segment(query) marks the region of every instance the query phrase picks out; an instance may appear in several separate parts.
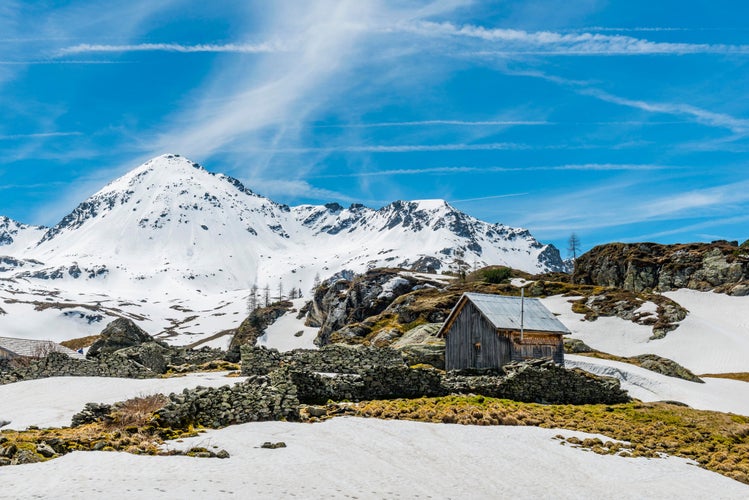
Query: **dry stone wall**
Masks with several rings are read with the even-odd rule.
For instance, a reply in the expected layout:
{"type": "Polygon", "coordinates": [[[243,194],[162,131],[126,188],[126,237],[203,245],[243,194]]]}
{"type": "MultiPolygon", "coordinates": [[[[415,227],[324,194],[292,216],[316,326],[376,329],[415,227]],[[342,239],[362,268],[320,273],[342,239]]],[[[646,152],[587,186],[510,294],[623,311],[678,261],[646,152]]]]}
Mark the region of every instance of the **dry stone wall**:
{"type": "Polygon", "coordinates": [[[335,346],[325,346],[319,350],[300,350],[284,353],[262,347],[243,346],[242,351],[242,369],[244,374],[272,373],[282,367],[297,391],[299,402],[310,404],[320,404],[328,401],[406,398],[439,396],[453,393],[464,394],[479,394],[528,402],[571,404],[611,404],[629,401],[629,396],[620,387],[619,381],[613,378],[595,376],[581,370],[568,370],[549,359],[543,359],[510,364],[492,373],[446,372],[432,368],[408,368],[399,352],[389,348],[335,346]]]}
{"type": "Polygon", "coordinates": [[[277,420],[298,420],[299,401],[297,397],[297,388],[293,384],[285,370],[278,370],[272,374],[264,376],[251,376],[246,380],[234,385],[215,388],[198,387],[190,390],[186,389],[181,393],[173,393],[169,397],[172,402],[157,412],[156,423],[161,427],[183,428],[189,425],[198,425],[215,428],[256,421],[277,420]]]}
{"type": "Polygon", "coordinates": [[[113,377],[142,379],[156,377],[156,373],[124,356],[117,354],[102,355],[97,360],[73,359],[62,353],[52,352],[47,357],[32,361],[26,366],[19,366],[9,367],[4,371],[0,372],[0,385],[26,380],[30,380],[50,377],[73,376],[113,377]]]}
{"type": "Polygon", "coordinates": [[[382,348],[363,346],[352,346],[335,344],[326,346],[318,350],[309,350],[299,349],[281,353],[274,349],[252,346],[242,346],[242,374],[247,375],[253,375],[266,374],[282,366],[292,366],[300,370],[325,373],[352,374],[360,374],[371,370],[377,367],[405,367],[405,363],[399,351],[389,348],[382,348]]]}

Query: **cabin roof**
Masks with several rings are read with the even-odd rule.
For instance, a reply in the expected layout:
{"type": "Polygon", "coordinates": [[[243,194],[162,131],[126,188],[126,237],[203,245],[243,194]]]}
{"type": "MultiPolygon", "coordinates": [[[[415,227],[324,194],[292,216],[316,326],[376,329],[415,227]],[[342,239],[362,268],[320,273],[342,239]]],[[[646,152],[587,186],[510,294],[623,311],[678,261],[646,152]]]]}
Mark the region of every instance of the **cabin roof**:
{"type": "MultiPolygon", "coordinates": [[[[521,326],[521,297],[474,293],[467,292],[463,294],[448,318],[439,334],[444,335],[454,319],[468,300],[472,302],[486,319],[497,329],[520,330],[521,326]]],[[[523,328],[528,331],[549,332],[565,334],[571,333],[563,323],[558,319],[537,298],[525,298],[523,306],[523,328]]]]}
{"type": "Polygon", "coordinates": [[[48,340],[39,340],[27,339],[4,337],[0,337],[0,349],[22,357],[37,357],[41,353],[56,352],[60,352],[74,358],[83,358],[83,356],[75,351],[48,340]]]}

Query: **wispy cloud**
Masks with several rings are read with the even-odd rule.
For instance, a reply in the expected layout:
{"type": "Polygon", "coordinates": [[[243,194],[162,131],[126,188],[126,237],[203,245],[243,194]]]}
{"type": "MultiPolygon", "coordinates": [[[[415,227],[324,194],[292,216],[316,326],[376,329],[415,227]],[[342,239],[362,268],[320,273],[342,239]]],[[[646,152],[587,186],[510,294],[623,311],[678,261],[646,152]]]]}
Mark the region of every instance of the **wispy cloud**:
{"type": "Polygon", "coordinates": [[[45,65],[63,65],[67,64],[74,65],[84,65],[127,64],[132,62],[130,61],[93,60],[65,60],[53,59],[51,60],[0,60],[0,65],[9,66],[22,66],[45,65]]]}
{"type": "Polygon", "coordinates": [[[749,45],[744,45],[656,42],[645,39],[622,35],[612,35],[597,33],[564,33],[549,31],[532,32],[521,30],[497,28],[490,28],[474,25],[458,25],[448,22],[439,23],[423,21],[404,26],[404,30],[424,36],[459,37],[481,40],[495,44],[488,50],[500,54],[560,55],[619,56],[703,54],[708,53],[733,54],[749,55],[749,45]]]}
{"type": "Polygon", "coordinates": [[[450,174],[477,173],[524,172],[539,171],[633,171],[637,172],[680,169],[685,167],[660,165],[616,164],[571,164],[567,165],[514,167],[494,166],[447,166],[437,167],[392,169],[321,175],[314,175],[309,178],[330,178],[363,177],[407,175],[450,174]]]}
{"type": "MultiPolygon", "coordinates": [[[[610,181],[583,189],[552,195],[545,195],[542,200],[533,199],[533,210],[524,209],[519,213],[520,223],[550,237],[563,237],[571,231],[585,231],[614,230],[627,226],[646,228],[655,223],[665,223],[672,228],[683,227],[686,232],[709,226],[709,222],[724,219],[733,223],[741,222],[736,217],[744,217],[749,203],[749,181],[742,181],[673,194],[662,194],[649,190],[647,185],[652,182],[642,179],[614,182],[610,181]],[[684,225],[684,221],[701,221],[684,225]]],[[[647,239],[681,233],[667,230],[645,235],[637,239],[647,239]]]]}
{"type": "Polygon", "coordinates": [[[299,179],[295,180],[288,180],[256,178],[252,180],[252,189],[257,192],[269,197],[279,196],[300,198],[298,197],[326,200],[338,200],[343,202],[350,203],[357,201],[348,195],[332,190],[316,187],[304,180],[299,179]]]}
{"type": "Polygon", "coordinates": [[[233,53],[250,54],[282,52],[289,50],[284,44],[273,42],[265,42],[257,44],[243,44],[239,43],[219,44],[203,44],[189,45],[174,43],[148,43],[117,45],[91,44],[80,44],[60,49],[58,53],[62,55],[93,53],[115,53],[138,52],[167,52],[190,53],[233,53]]]}
{"type": "Polygon", "coordinates": [[[436,126],[444,125],[449,126],[465,126],[470,127],[493,126],[535,126],[554,125],[557,123],[546,121],[514,120],[494,120],[478,121],[456,120],[436,119],[434,120],[388,122],[356,123],[315,125],[316,128],[374,128],[407,127],[436,126]]]}
{"type": "Polygon", "coordinates": [[[497,195],[479,197],[471,198],[450,200],[450,203],[464,203],[469,202],[482,201],[512,197],[524,196],[530,194],[529,192],[522,192],[518,193],[512,193],[497,195]]]}
{"type": "MultiPolygon", "coordinates": [[[[734,225],[749,222],[749,215],[739,215],[729,217],[713,218],[693,224],[681,225],[668,230],[633,236],[626,239],[630,241],[649,241],[660,238],[681,234],[687,234],[706,229],[713,229],[718,228],[724,225],[734,225]]],[[[701,237],[714,240],[719,239],[729,239],[730,237],[715,235],[702,234],[701,237]]],[[[743,233],[740,237],[747,237],[743,233]]]]}
{"type": "Polygon", "coordinates": [[[570,79],[548,74],[537,70],[517,70],[503,69],[504,73],[517,76],[524,76],[538,78],[567,87],[582,95],[590,96],[603,101],[647,112],[690,118],[697,123],[727,129],[740,134],[749,132],[749,120],[732,116],[728,114],[715,112],[685,103],[657,102],[622,97],[595,87],[590,82],[570,79]]]}
{"type": "Polygon", "coordinates": [[[61,137],[79,136],[83,134],[80,132],[47,132],[45,133],[14,134],[4,135],[0,134],[0,140],[34,139],[54,138],[61,137]]]}
{"type": "Polygon", "coordinates": [[[719,113],[704,109],[688,104],[679,103],[655,102],[650,102],[625,98],[597,89],[591,88],[579,89],[580,93],[592,96],[604,101],[645,111],[656,113],[685,116],[693,118],[697,121],[707,125],[730,129],[735,132],[745,132],[749,131],[749,120],[735,117],[723,113],[719,113]]]}

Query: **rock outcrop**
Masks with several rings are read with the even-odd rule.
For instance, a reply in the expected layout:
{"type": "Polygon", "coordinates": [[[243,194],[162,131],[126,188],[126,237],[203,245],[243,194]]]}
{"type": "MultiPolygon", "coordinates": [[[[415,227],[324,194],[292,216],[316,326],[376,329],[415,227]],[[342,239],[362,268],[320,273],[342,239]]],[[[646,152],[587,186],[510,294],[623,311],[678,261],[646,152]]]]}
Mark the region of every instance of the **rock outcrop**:
{"type": "Polygon", "coordinates": [[[315,344],[322,346],[330,343],[332,334],[348,325],[361,322],[367,318],[380,313],[391,304],[394,299],[413,290],[418,285],[425,286],[428,280],[423,280],[404,274],[397,270],[376,269],[349,280],[338,280],[319,287],[315,292],[306,322],[310,326],[321,327],[315,344]]]}
{"type": "Polygon", "coordinates": [[[103,354],[110,354],[122,349],[137,346],[147,342],[154,342],[153,338],[131,320],[126,318],[118,318],[108,324],[101,333],[101,337],[90,348],[87,353],[87,359],[95,358],[103,354]]]}
{"type": "Polygon", "coordinates": [[[646,290],[666,291],[681,288],[687,288],[704,291],[713,290],[734,295],[749,295],[749,247],[746,242],[740,246],[736,242],[716,241],[711,243],[699,243],[668,245],[649,243],[637,243],[631,244],[615,243],[597,246],[577,259],[573,278],[574,283],[615,287],[638,292],[646,290]]]}
{"type": "Polygon", "coordinates": [[[228,353],[226,359],[233,362],[238,362],[240,358],[240,346],[245,345],[255,345],[258,338],[264,334],[264,330],[293,307],[292,303],[288,301],[281,301],[264,307],[260,307],[252,311],[246,319],[235,329],[228,349],[228,353]]]}

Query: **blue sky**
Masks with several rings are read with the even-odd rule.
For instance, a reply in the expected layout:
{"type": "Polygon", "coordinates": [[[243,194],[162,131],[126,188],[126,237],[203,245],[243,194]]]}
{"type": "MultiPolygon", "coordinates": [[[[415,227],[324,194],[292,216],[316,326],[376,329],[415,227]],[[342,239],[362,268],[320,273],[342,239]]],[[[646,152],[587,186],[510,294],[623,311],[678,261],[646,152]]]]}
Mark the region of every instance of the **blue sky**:
{"type": "Polygon", "coordinates": [[[487,221],[528,228],[539,239],[565,249],[570,232],[578,233],[584,249],[609,241],[675,242],[749,239],[749,176],[746,172],[749,135],[749,3],[742,0],[641,1],[565,0],[491,1],[445,0],[402,2],[381,0],[323,1],[26,1],[2,0],[0,18],[0,213],[27,223],[51,225],[104,184],[159,153],[180,153],[216,171],[234,175],[255,191],[284,203],[360,202],[375,208],[397,199],[444,198],[463,211],[487,221]]]}

